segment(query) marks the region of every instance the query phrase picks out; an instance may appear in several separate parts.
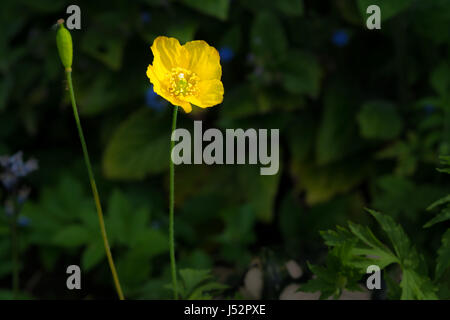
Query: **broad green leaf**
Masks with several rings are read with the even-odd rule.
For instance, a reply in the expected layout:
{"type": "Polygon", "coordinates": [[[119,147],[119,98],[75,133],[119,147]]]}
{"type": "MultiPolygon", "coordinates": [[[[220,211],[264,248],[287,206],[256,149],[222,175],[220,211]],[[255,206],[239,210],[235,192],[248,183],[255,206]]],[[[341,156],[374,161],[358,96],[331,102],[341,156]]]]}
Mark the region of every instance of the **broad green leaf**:
{"type": "Polygon", "coordinates": [[[323,166],[311,165],[310,162],[292,163],[291,168],[292,173],[297,181],[297,191],[306,190],[306,202],[311,205],[323,202],[329,200],[335,195],[347,192],[360,183],[367,172],[367,164],[362,159],[356,158],[342,161],[331,165],[323,166]]]}
{"type": "Polygon", "coordinates": [[[198,24],[195,22],[184,22],[180,24],[172,24],[168,27],[167,36],[177,38],[181,44],[194,40],[195,32],[196,32],[198,28],[198,24]]]}
{"type": "Polygon", "coordinates": [[[239,2],[248,9],[254,12],[269,11],[275,11],[275,10],[284,15],[295,17],[303,15],[303,0],[279,0],[275,1],[271,0],[240,0],[239,2]]]}
{"type": "Polygon", "coordinates": [[[81,49],[86,53],[96,59],[100,61],[113,70],[116,71],[120,69],[122,65],[122,60],[125,44],[125,39],[121,36],[117,34],[102,34],[100,30],[95,33],[85,33],[81,43],[81,49]]]}
{"type": "MultiPolygon", "coordinates": [[[[247,200],[253,210],[256,214],[259,220],[268,223],[272,221],[276,194],[277,194],[281,175],[281,167],[276,175],[260,175],[260,166],[251,166],[239,166],[237,172],[237,181],[247,200]]],[[[280,158],[279,164],[283,163],[280,158]]]]}
{"type": "Polygon", "coordinates": [[[442,63],[437,67],[435,68],[431,74],[430,79],[430,83],[433,88],[440,96],[444,97],[448,97],[450,94],[450,65],[447,63],[442,63]]]}
{"type": "Polygon", "coordinates": [[[317,98],[320,90],[320,83],[322,76],[322,71],[320,66],[314,56],[300,51],[290,51],[281,67],[281,71],[283,72],[283,87],[289,92],[295,94],[305,94],[312,98],[317,98]]]}
{"type": "Polygon", "coordinates": [[[387,140],[396,138],[401,133],[403,126],[403,121],[395,106],[388,102],[380,101],[371,101],[363,105],[357,117],[361,134],[364,138],[373,139],[378,139],[387,140]]]}
{"type": "Polygon", "coordinates": [[[442,242],[441,246],[438,251],[438,257],[436,263],[436,270],[435,279],[437,280],[441,278],[444,273],[450,266],[450,227],[444,234],[442,238],[442,242]]]}
{"type": "Polygon", "coordinates": [[[318,164],[323,165],[340,160],[355,153],[361,146],[361,142],[358,138],[358,130],[355,119],[357,107],[352,96],[348,93],[348,89],[342,88],[338,85],[327,89],[327,93],[324,99],[324,109],[321,121],[318,130],[318,135],[316,141],[316,156],[318,164]]]}
{"type": "Polygon", "coordinates": [[[13,78],[10,76],[4,76],[1,82],[0,83],[0,112],[4,110],[6,107],[11,91],[13,87],[13,78]]]}
{"type": "Polygon", "coordinates": [[[91,237],[88,230],[84,226],[80,225],[73,225],[66,227],[56,233],[53,238],[53,243],[58,246],[67,247],[77,247],[83,245],[87,243],[91,237]]]}
{"type": "Polygon", "coordinates": [[[278,10],[284,14],[288,16],[301,16],[303,13],[303,0],[280,0],[276,1],[272,1],[278,10]]]}
{"type": "Polygon", "coordinates": [[[415,1],[410,19],[412,26],[417,34],[432,40],[434,43],[441,44],[448,43],[450,40],[450,32],[445,32],[442,28],[442,26],[450,25],[450,7],[448,4],[448,0],[435,0],[431,1],[415,1]]]}
{"type": "Polygon", "coordinates": [[[142,109],[137,111],[122,123],[112,137],[105,151],[103,158],[103,167],[105,175],[109,178],[130,180],[131,179],[141,179],[150,174],[160,173],[166,170],[169,166],[170,152],[170,124],[168,119],[155,115],[150,109],[142,109]]]}
{"type": "Polygon", "coordinates": [[[226,20],[228,16],[228,12],[229,8],[230,0],[181,0],[183,4],[197,10],[202,13],[215,17],[221,20],[226,20]]]}
{"type": "Polygon", "coordinates": [[[250,43],[253,54],[264,59],[267,63],[272,64],[283,60],[288,45],[284,29],[278,18],[273,14],[265,11],[258,14],[254,19],[252,26],[251,25],[250,43]]]}
{"type": "Polygon", "coordinates": [[[105,73],[97,74],[94,79],[86,77],[83,75],[79,76],[75,73],[74,78],[74,87],[77,93],[77,100],[80,114],[84,116],[92,116],[97,115],[102,112],[117,105],[121,99],[119,90],[111,90],[114,85],[115,79],[113,79],[111,74],[105,73]]]}

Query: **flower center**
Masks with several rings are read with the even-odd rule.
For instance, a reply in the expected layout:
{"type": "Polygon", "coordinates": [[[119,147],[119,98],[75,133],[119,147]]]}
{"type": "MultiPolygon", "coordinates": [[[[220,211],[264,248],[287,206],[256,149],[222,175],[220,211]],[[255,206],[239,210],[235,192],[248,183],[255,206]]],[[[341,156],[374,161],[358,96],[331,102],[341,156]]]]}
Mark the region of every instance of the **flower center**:
{"type": "Polygon", "coordinates": [[[197,92],[197,84],[199,79],[197,75],[193,72],[179,67],[171,68],[171,72],[168,76],[169,80],[169,91],[172,96],[183,96],[183,97],[195,95],[197,92]]]}

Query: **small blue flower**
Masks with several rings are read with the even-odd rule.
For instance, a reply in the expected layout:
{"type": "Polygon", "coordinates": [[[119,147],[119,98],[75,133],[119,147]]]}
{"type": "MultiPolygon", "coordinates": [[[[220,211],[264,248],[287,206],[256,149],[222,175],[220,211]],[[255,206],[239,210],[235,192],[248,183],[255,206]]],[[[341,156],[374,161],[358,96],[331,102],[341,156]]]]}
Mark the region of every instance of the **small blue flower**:
{"type": "Polygon", "coordinates": [[[4,187],[8,190],[12,190],[15,185],[17,184],[18,180],[17,176],[16,176],[10,172],[5,172],[1,174],[0,175],[0,180],[4,187]]]}
{"type": "Polygon", "coordinates": [[[20,216],[17,221],[17,224],[21,227],[26,227],[30,225],[31,221],[31,219],[28,219],[30,218],[24,216],[20,216]]]}
{"type": "Polygon", "coordinates": [[[435,109],[434,105],[430,104],[426,104],[424,107],[425,113],[428,115],[432,114],[433,112],[434,114],[435,109]]]}
{"type": "Polygon", "coordinates": [[[157,111],[161,111],[165,106],[166,104],[163,99],[154,92],[153,85],[151,85],[151,87],[147,90],[145,95],[146,105],[151,108],[157,111]]]}
{"type": "Polygon", "coordinates": [[[332,36],[332,40],[333,44],[339,47],[343,47],[347,45],[349,41],[349,37],[348,33],[344,30],[338,30],[334,32],[332,36]]]}
{"type": "Polygon", "coordinates": [[[230,47],[224,46],[219,49],[219,54],[222,61],[227,62],[232,60],[234,56],[234,52],[233,51],[230,47]]]}
{"type": "Polygon", "coordinates": [[[0,180],[5,187],[5,188],[9,190],[15,186],[20,178],[26,176],[30,173],[38,169],[38,163],[36,159],[31,159],[25,162],[23,160],[23,153],[20,151],[15,154],[11,156],[0,156],[0,166],[4,169],[0,176],[0,180]]]}
{"type": "Polygon", "coordinates": [[[17,201],[20,205],[24,204],[27,200],[29,196],[31,189],[27,187],[22,187],[18,192],[17,197],[17,201]]]}
{"type": "Polygon", "coordinates": [[[143,24],[145,24],[149,23],[152,19],[152,17],[150,13],[146,11],[145,11],[141,13],[141,20],[143,24]]]}

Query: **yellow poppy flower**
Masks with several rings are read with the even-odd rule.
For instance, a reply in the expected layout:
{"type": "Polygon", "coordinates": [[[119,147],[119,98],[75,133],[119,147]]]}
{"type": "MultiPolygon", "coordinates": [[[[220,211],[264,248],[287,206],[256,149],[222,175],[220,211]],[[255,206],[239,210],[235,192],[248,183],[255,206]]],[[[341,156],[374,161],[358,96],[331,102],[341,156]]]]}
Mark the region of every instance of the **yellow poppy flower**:
{"type": "Polygon", "coordinates": [[[201,40],[188,42],[184,45],[180,45],[178,39],[161,36],[155,39],[151,49],[154,56],[153,65],[149,65],[147,71],[147,75],[154,87],[154,91],[174,105],[183,107],[186,113],[191,112],[192,108],[191,104],[204,108],[215,106],[223,101],[224,88],[221,79],[222,72],[219,53],[214,47],[209,46],[206,42],[201,40]]]}

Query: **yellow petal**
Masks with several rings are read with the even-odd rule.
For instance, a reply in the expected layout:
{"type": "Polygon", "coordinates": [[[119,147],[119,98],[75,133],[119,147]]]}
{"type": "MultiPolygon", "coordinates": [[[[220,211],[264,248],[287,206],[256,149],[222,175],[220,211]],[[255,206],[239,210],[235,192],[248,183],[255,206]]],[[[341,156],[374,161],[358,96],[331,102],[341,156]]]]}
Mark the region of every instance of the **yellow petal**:
{"type": "Polygon", "coordinates": [[[155,69],[155,73],[162,79],[167,73],[170,73],[171,69],[177,67],[186,67],[188,63],[188,55],[177,39],[160,36],[155,39],[151,48],[154,56],[153,65],[155,69]]]}
{"type": "Polygon", "coordinates": [[[182,107],[186,113],[190,113],[192,111],[192,107],[190,103],[185,101],[183,101],[180,105],[180,107],[182,107]]]}
{"type": "Polygon", "coordinates": [[[187,69],[191,70],[197,74],[201,80],[211,80],[215,79],[220,80],[222,73],[220,62],[220,57],[218,51],[213,47],[209,46],[206,42],[201,40],[193,41],[187,43],[183,46],[189,54],[189,63],[187,69]]]}
{"type": "Polygon", "coordinates": [[[182,107],[186,113],[191,112],[192,108],[191,104],[189,102],[181,100],[174,96],[169,93],[167,89],[167,85],[164,80],[159,79],[158,75],[155,72],[155,68],[151,65],[149,65],[147,71],[147,75],[153,85],[154,92],[168,101],[173,105],[182,107]]]}
{"type": "Polygon", "coordinates": [[[188,101],[197,106],[203,108],[211,107],[223,102],[224,88],[222,82],[219,80],[207,80],[205,81],[200,81],[198,84],[198,90],[199,92],[197,96],[192,96],[187,99],[188,101]]]}

